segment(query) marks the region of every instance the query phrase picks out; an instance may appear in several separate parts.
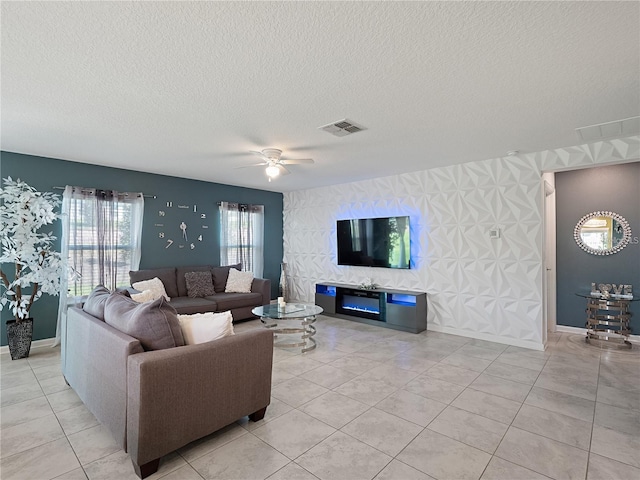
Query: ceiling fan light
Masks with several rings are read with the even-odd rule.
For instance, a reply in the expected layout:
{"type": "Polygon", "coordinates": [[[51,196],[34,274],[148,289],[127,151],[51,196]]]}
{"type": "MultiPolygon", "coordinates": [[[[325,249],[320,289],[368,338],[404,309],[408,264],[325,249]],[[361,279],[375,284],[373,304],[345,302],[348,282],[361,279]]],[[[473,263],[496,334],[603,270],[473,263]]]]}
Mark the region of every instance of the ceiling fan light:
{"type": "Polygon", "coordinates": [[[268,165],[265,171],[268,177],[272,178],[277,177],[280,173],[280,171],[278,167],[274,165],[268,165]]]}

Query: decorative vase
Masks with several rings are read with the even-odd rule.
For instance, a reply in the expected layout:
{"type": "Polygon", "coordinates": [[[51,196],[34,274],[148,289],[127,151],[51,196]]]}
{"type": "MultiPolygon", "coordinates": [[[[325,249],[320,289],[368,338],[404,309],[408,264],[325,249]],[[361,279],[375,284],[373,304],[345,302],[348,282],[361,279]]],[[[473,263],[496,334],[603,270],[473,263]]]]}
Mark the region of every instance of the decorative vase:
{"type": "Polygon", "coordinates": [[[25,358],[29,356],[33,333],[33,318],[28,318],[18,323],[16,320],[9,320],[6,322],[8,345],[12,361],[13,360],[25,358]]]}
{"type": "Polygon", "coordinates": [[[284,303],[289,301],[286,270],[286,263],[281,263],[281,272],[279,284],[279,296],[283,297],[284,303]]]}

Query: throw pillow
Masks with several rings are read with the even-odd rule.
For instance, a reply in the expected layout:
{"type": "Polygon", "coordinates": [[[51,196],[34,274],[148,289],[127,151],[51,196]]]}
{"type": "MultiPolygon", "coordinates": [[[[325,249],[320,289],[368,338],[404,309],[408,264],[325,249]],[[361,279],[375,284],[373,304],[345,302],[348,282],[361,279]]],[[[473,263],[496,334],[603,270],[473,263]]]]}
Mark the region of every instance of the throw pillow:
{"type": "Polygon", "coordinates": [[[220,293],[225,291],[229,271],[232,267],[240,271],[242,268],[242,263],[237,263],[239,264],[229,266],[225,266],[213,267],[211,270],[213,277],[214,284],[214,288],[216,293],[220,293]]]}
{"type": "Polygon", "coordinates": [[[145,291],[138,293],[134,293],[130,294],[130,297],[134,300],[139,303],[144,303],[146,302],[155,300],[156,298],[153,291],[149,290],[145,290],[145,291]]]}
{"type": "Polygon", "coordinates": [[[170,299],[165,290],[164,285],[161,280],[157,276],[155,278],[148,280],[137,282],[132,284],[133,288],[142,292],[146,290],[150,290],[153,294],[154,300],[163,296],[168,302],[170,299]]]}
{"type": "Polygon", "coordinates": [[[233,268],[229,269],[229,273],[225,289],[225,293],[251,293],[251,288],[253,280],[253,272],[241,272],[233,268]]]}
{"type": "Polygon", "coordinates": [[[120,331],[138,339],[145,350],[159,350],[184,345],[184,340],[175,309],[168,304],[164,297],[141,304],[122,294],[114,293],[107,300],[105,306],[105,322],[120,331]]]}
{"type": "Polygon", "coordinates": [[[129,271],[130,284],[151,279],[155,277],[159,278],[163,284],[168,296],[172,298],[180,296],[177,285],[176,270],[175,266],[170,268],[158,268],[134,271],[129,271]]]}
{"type": "Polygon", "coordinates": [[[214,295],[215,292],[212,277],[211,270],[206,271],[192,272],[185,273],[185,278],[188,296],[191,298],[205,297],[210,295],[214,295]]]}
{"type": "Polygon", "coordinates": [[[102,285],[98,285],[91,292],[84,303],[82,309],[87,313],[99,319],[104,321],[104,314],[105,304],[110,294],[110,291],[102,285]]]}
{"type": "Polygon", "coordinates": [[[230,311],[219,313],[205,313],[189,315],[178,315],[179,322],[182,330],[183,336],[187,345],[204,343],[235,334],[232,323],[233,319],[232,315],[230,311]]]}

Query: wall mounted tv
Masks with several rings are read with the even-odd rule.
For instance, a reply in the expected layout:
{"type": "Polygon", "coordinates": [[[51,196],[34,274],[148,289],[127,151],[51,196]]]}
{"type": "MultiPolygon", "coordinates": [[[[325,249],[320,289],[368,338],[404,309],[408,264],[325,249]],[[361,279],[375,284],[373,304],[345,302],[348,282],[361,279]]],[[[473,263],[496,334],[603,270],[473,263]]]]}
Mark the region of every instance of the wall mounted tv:
{"type": "Polygon", "coordinates": [[[337,220],[337,243],[338,265],[363,266],[410,269],[410,222],[408,216],[399,216],[395,217],[337,220]]]}

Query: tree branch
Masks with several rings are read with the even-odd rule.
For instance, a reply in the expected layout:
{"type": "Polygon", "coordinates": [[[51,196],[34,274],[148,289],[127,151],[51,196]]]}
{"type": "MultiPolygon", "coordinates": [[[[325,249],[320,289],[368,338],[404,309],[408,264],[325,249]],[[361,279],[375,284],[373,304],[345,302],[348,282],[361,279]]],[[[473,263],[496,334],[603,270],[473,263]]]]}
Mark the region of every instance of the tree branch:
{"type": "Polygon", "coordinates": [[[29,301],[29,303],[26,309],[27,313],[29,313],[30,309],[34,302],[34,299],[38,290],[39,286],[39,284],[34,282],[32,292],[29,301]]]}
{"type": "MultiPolygon", "coordinates": [[[[21,286],[18,282],[15,286],[14,291],[14,300],[18,302],[18,306],[19,305],[22,297],[22,291],[21,286]]],[[[15,279],[16,281],[20,279],[21,274],[22,270],[22,265],[18,263],[16,263],[16,270],[15,279]]]]}
{"type": "Polygon", "coordinates": [[[5,273],[0,269],[0,277],[2,280],[4,284],[6,289],[8,289],[10,284],[7,277],[5,273]]]}

